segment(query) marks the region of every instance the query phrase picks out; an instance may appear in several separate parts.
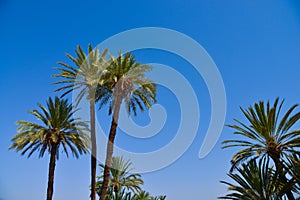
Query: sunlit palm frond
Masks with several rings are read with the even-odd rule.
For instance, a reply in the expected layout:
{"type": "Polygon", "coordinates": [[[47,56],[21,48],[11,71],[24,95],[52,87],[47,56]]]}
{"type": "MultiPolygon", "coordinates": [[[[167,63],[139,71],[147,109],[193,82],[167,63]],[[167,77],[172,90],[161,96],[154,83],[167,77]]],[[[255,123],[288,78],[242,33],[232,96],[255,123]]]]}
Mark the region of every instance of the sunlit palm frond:
{"type": "Polygon", "coordinates": [[[69,59],[76,65],[74,67],[68,64],[61,62],[57,63],[62,66],[55,69],[59,71],[59,73],[52,76],[61,79],[58,81],[54,82],[54,84],[58,84],[62,86],[55,91],[63,91],[62,97],[75,90],[80,90],[79,95],[77,102],[81,100],[83,95],[89,95],[89,98],[95,98],[95,91],[98,86],[100,82],[101,77],[107,66],[108,65],[106,57],[108,50],[109,49],[105,49],[101,55],[98,48],[93,49],[91,44],[88,47],[88,54],[85,53],[79,44],[75,50],[76,58],[69,54],[66,54],[69,59]],[[88,88],[88,90],[85,89],[88,88]]]}
{"type": "MultiPolygon", "coordinates": [[[[89,130],[87,124],[79,119],[75,120],[72,116],[73,112],[72,107],[66,100],[55,97],[55,99],[49,98],[45,108],[43,105],[39,104],[40,111],[36,110],[29,111],[29,113],[35,116],[40,123],[36,123],[25,121],[20,121],[16,122],[18,126],[17,134],[12,139],[13,144],[9,147],[17,151],[21,151],[22,156],[23,155],[28,152],[28,157],[30,157],[34,152],[39,151],[39,157],[43,157],[46,151],[50,152],[51,147],[55,144],[62,147],[67,156],[69,149],[76,158],[81,154],[87,153],[89,144],[89,137],[85,134],[89,130]]],[[[59,151],[57,151],[57,158],[59,155],[59,151]]]]}
{"type": "Polygon", "coordinates": [[[101,78],[102,80],[103,86],[98,88],[97,99],[100,103],[101,108],[105,104],[110,101],[111,106],[110,111],[113,111],[117,102],[117,98],[124,100],[129,115],[132,111],[135,116],[138,108],[142,111],[151,107],[152,104],[156,102],[156,86],[152,81],[147,79],[145,73],[151,71],[152,67],[148,65],[143,65],[137,62],[134,57],[132,53],[126,53],[124,56],[120,53],[118,57],[111,57],[110,64],[101,78]]]}

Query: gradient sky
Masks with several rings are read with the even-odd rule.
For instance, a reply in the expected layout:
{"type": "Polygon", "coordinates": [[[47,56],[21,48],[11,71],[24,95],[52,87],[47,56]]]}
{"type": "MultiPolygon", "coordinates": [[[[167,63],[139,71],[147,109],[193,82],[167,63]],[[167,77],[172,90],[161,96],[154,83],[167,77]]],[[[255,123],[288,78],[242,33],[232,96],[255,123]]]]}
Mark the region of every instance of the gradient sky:
{"type": "MultiPolygon", "coordinates": [[[[44,103],[47,98],[55,95],[52,75],[58,61],[68,62],[65,52],[74,54],[74,50],[79,43],[85,50],[89,42],[95,46],[107,38],[125,30],[142,27],[162,27],[172,29],[186,34],[202,45],[210,55],[218,67],[225,85],[227,97],[227,106],[226,123],[232,123],[234,118],[242,118],[239,106],[246,107],[259,100],[273,100],[277,97],[285,98],[285,108],[295,103],[300,103],[299,77],[300,73],[300,2],[296,0],[275,1],[271,0],[231,0],[227,1],[213,0],[193,0],[181,1],[177,0],[127,1],[55,1],[47,2],[30,0],[26,1],[2,0],[0,4],[0,42],[1,62],[0,85],[1,96],[0,139],[0,200],[39,200],[45,198],[49,156],[39,159],[34,155],[29,159],[7,149],[11,144],[10,140],[16,132],[15,121],[20,120],[34,120],[26,111],[35,108],[38,102],[44,103]]],[[[226,193],[226,187],[220,184],[220,180],[227,179],[226,174],[230,166],[230,159],[235,150],[221,150],[221,142],[225,139],[232,138],[232,130],[225,127],[217,144],[211,153],[203,159],[198,159],[198,153],[208,126],[210,115],[210,97],[204,81],[187,62],[170,53],[152,50],[135,51],[137,60],[146,63],[153,62],[165,64],[174,68],[189,80],[197,95],[201,112],[201,120],[197,135],[191,146],[180,159],[171,165],[159,171],[143,174],[145,184],[144,189],[155,195],[164,194],[171,200],[194,199],[212,200],[226,193]]],[[[78,159],[61,157],[56,165],[54,200],[79,200],[88,199],[89,195],[90,157],[86,155],[78,159]]],[[[174,136],[178,127],[180,111],[175,96],[166,89],[160,87],[158,91],[158,102],[165,107],[168,115],[166,125],[158,135],[147,140],[134,139],[119,131],[117,137],[116,143],[125,149],[143,152],[154,150],[168,143],[174,136]]],[[[97,112],[106,131],[110,119],[106,110],[97,112]]],[[[146,112],[135,120],[140,125],[147,124],[149,120],[146,112]]]]}

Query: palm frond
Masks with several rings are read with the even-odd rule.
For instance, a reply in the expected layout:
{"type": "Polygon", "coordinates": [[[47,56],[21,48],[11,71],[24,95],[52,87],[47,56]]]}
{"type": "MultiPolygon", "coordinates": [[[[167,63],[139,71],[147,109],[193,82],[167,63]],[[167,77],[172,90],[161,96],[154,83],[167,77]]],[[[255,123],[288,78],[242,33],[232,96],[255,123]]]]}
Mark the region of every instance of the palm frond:
{"type": "MultiPolygon", "coordinates": [[[[15,149],[17,152],[20,151],[22,156],[28,152],[28,157],[30,157],[34,152],[39,151],[39,157],[43,157],[46,151],[50,152],[53,145],[59,148],[60,144],[62,144],[64,152],[68,155],[67,146],[76,157],[80,154],[88,152],[88,136],[86,135],[87,129],[87,124],[79,119],[74,120],[72,116],[73,112],[72,109],[72,105],[67,102],[67,100],[61,99],[55,96],[55,99],[49,98],[46,103],[46,107],[40,104],[37,104],[41,111],[36,110],[30,111],[28,112],[37,118],[43,124],[37,124],[32,122],[22,121],[17,121],[18,128],[18,132],[12,139],[13,144],[8,149],[15,149]]],[[[57,152],[57,156],[59,155],[57,152]]]]}

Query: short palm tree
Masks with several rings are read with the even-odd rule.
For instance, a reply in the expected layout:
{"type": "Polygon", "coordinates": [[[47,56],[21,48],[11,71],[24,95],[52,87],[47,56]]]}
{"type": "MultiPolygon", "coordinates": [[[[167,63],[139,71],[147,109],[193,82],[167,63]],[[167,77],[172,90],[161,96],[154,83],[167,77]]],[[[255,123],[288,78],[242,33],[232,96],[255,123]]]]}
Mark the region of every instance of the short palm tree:
{"type": "Polygon", "coordinates": [[[117,195],[116,193],[108,192],[106,196],[106,200],[165,200],[166,198],[166,196],[159,196],[155,197],[151,196],[150,195],[149,193],[144,191],[140,191],[139,193],[135,193],[135,194],[129,191],[124,188],[122,190],[118,191],[117,195]]]}
{"type": "Polygon", "coordinates": [[[132,193],[127,191],[124,187],[123,189],[118,191],[119,192],[114,193],[116,192],[111,192],[111,190],[110,188],[108,194],[107,192],[106,200],[132,200],[132,193]]]}
{"type": "Polygon", "coordinates": [[[36,110],[29,111],[30,114],[34,115],[37,119],[41,121],[41,124],[25,121],[18,121],[16,125],[19,125],[17,134],[12,139],[13,144],[11,145],[9,149],[15,149],[17,152],[21,150],[21,155],[28,153],[29,158],[34,152],[39,151],[39,157],[43,157],[46,151],[50,154],[47,194],[47,200],[52,200],[53,193],[54,175],[56,161],[59,157],[60,148],[69,156],[68,149],[72,152],[73,156],[78,158],[80,154],[88,153],[89,137],[84,133],[89,130],[87,124],[79,119],[74,119],[72,116],[75,111],[72,111],[72,106],[66,100],[56,97],[53,101],[51,97],[47,102],[47,106],[45,108],[43,105],[39,104],[40,111],[36,110]]]}
{"type": "Polygon", "coordinates": [[[166,195],[160,195],[162,196],[152,197],[149,199],[153,200],[165,200],[166,199],[166,195]]]}
{"type": "Polygon", "coordinates": [[[285,184],[281,182],[277,174],[269,167],[269,163],[264,159],[260,160],[257,165],[255,158],[247,163],[242,164],[242,166],[237,168],[238,173],[233,173],[227,174],[231,179],[237,183],[233,184],[225,181],[220,182],[229,186],[228,190],[232,192],[223,197],[219,197],[219,199],[244,200],[280,200],[287,199],[286,197],[282,197],[286,189],[290,189],[285,184]]]}
{"type": "Polygon", "coordinates": [[[139,193],[134,195],[132,199],[133,200],[150,200],[154,197],[151,197],[149,193],[145,191],[143,191],[139,192],[139,193]]]}
{"type": "MultiPolygon", "coordinates": [[[[244,148],[234,155],[231,161],[232,165],[231,171],[239,164],[244,161],[255,158],[261,158],[268,157],[272,159],[275,164],[277,173],[280,174],[280,178],[287,181],[285,176],[285,172],[282,160],[289,158],[293,154],[299,154],[298,147],[300,147],[300,130],[296,129],[291,130],[295,124],[300,120],[300,112],[292,114],[298,105],[294,105],[281,117],[280,113],[284,100],[279,104],[279,98],[277,98],[272,107],[268,101],[266,105],[263,101],[254,104],[254,107],[250,106],[247,110],[240,108],[247,119],[249,124],[246,124],[238,120],[234,120],[238,123],[238,125],[228,125],[235,130],[234,134],[242,136],[242,140],[227,140],[222,143],[226,145],[222,148],[235,147],[242,147],[244,148]]],[[[294,199],[292,192],[287,193],[289,199],[294,199]]]]}
{"type": "MultiPolygon", "coordinates": [[[[141,175],[136,173],[132,173],[130,172],[134,169],[130,167],[132,166],[130,161],[126,161],[121,157],[113,157],[112,160],[112,166],[110,172],[109,188],[107,193],[114,193],[115,198],[118,198],[120,192],[122,192],[124,188],[125,189],[134,193],[141,191],[141,185],[144,184],[143,180],[141,179],[141,175]]],[[[103,175],[99,177],[99,181],[97,181],[97,191],[100,196],[101,192],[101,190],[103,183],[103,175]]],[[[103,164],[102,164],[100,164],[101,169],[101,173],[102,175],[105,167],[103,164]]]]}
{"type": "Polygon", "coordinates": [[[110,100],[110,114],[112,114],[112,121],[109,134],[109,139],[108,139],[106,156],[104,172],[103,184],[101,192],[100,200],[104,200],[107,192],[109,181],[110,174],[110,170],[112,163],[112,159],[114,144],[118,123],[120,108],[123,101],[124,101],[128,112],[129,113],[133,112],[135,116],[138,107],[142,112],[146,108],[150,108],[155,101],[156,103],[156,88],[155,84],[151,81],[147,79],[145,73],[153,68],[147,65],[144,65],[136,61],[132,53],[127,53],[122,57],[121,52],[117,58],[112,57],[110,64],[107,69],[105,74],[102,77],[103,82],[106,89],[101,89],[104,87],[100,87],[100,90],[104,90],[109,91],[105,96],[101,96],[102,92],[98,93],[100,96],[97,97],[99,102],[100,102],[100,106],[104,104],[110,100]]]}
{"type": "Polygon", "coordinates": [[[96,89],[98,86],[100,78],[107,63],[105,56],[106,56],[108,50],[107,49],[100,55],[99,51],[97,48],[93,50],[92,45],[88,45],[88,54],[87,56],[79,45],[75,51],[77,58],[75,58],[69,54],[66,54],[69,59],[75,64],[75,67],[65,63],[59,62],[62,67],[57,68],[60,72],[59,74],[55,74],[54,77],[63,79],[54,83],[57,84],[64,85],[55,91],[64,91],[62,97],[68,94],[74,90],[80,90],[76,99],[78,105],[81,100],[86,94],[89,102],[90,113],[91,145],[91,200],[96,200],[96,175],[97,159],[96,161],[97,153],[97,149],[95,127],[95,99],[96,89]]]}

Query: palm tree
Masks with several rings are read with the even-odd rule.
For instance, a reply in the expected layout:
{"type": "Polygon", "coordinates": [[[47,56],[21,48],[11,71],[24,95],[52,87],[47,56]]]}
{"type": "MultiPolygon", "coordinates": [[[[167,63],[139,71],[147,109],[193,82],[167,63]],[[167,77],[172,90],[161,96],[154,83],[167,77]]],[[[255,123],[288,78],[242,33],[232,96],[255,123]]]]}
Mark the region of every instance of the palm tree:
{"type": "Polygon", "coordinates": [[[124,187],[123,189],[118,191],[119,192],[114,193],[116,192],[108,192],[106,198],[106,200],[132,200],[132,193],[127,191],[124,187]]]}
{"type": "Polygon", "coordinates": [[[272,168],[269,168],[269,163],[268,159],[261,159],[258,165],[255,159],[254,159],[247,163],[242,164],[242,167],[237,168],[238,173],[231,173],[227,175],[237,184],[233,184],[225,181],[220,182],[229,186],[228,190],[233,192],[222,197],[219,197],[219,199],[244,200],[280,200],[287,199],[286,197],[282,197],[286,189],[291,190],[287,186],[282,183],[272,168]]]}
{"type": "MultiPolygon", "coordinates": [[[[121,157],[113,157],[112,160],[112,166],[110,172],[109,188],[107,193],[114,193],[115,198],[118,198],[120,192],[124,189],[128,190],[134,193],[141,191],[141,185],[144,184],[143,180],[141,179],[141,175],[136,173],[132,173],[130,172],[134,169],[130,167],[132,166],[130,161],[126,161],[121,157]]],[[[96,185],[97,185],[97,192],[100,197],[101,191],[100,193],[103,183],[103,175],[99,177],[99,180],[96,185]]],[[[102,164],[100,164],[101,169],[101,173],[102,175],[105,167],[103,164],[102,164]]]]}
{"type": "MultiPolygon", "coordinates": [[[[139,193],[135,193],[129,192],[124,188],[123,189],[117,192],[118,193],[108,192],[106,196],[106,200],[165,200],[166,198],[166,196],[159,196],[155,197],[151,196],[150,195],[149,193],[144,191],[140,191],[139,193]]],[[[111,189],[108,190],[111,191],[111,189]]]]}
{"type": "MultiPolygon", "coordinates": [[[[261,158],[268,157],[272,159],[275,164],[277,173],[280,175],[280,178],[286,181],[285,172],[282,160],[289,158],[293,154],[299,154],[298,147],[300,147],[300,130],[291,130],[293,126],[297,123],[300,117],[300,111],[292,115],[292,113],[298,105],[294,105],[285,113],[281,119],[279,119],[282,106],[284,101],[279,104],[279,98],[277,98],[271,108],[269,101],[265,107],[264,102],[255,103],[253,108],[251,105],[247,110],[240,108],[250,124],[248,125],[238,120],[235,120],[239,125],[228,125],[235,130],[234,134],[239,135],[244,139],[238,140],[227,140],[222,143],[226,145],[222,148],[235,147],[243,147],[243,149],[236,153],[231,160],[232,164],[231,172],[238,164],[244,161],[255,158],[261,158]]],[[[287,194],[289,199],[295,199],[290,191],[287,194]]]]}
{"type": "MultiPolygon", "coordinates": [[[[110,109],[109,113],[112,114],[112,119],[107,146],[105,165],[104,172],[103,186],[101,192],[100,200],[105,200],[105,196],[108,188],[113,151],[115,137],[118,124],[119,112],[123,99],[129,115],[132,111],[135,116],[138,107],[142,112],[146,108],[150,108],[155,101],[156,103],[156,88],[155,84],[151,81],[147,79],[145,73],[153,68],[147,65],[143,65],[135,60],[134,56],[130,53],[126,53],[123,57],[120,52],[117,58],[111,57],[111,63],[108,67],[105,74],[102,76],[104,84],[106,89],[99,89],[102,90],[111,91],[106,94],[105,92],[106,96],[98,96],[98,100],[100,103],[100,107],[104,104],[110,99],[110,109]]],[[[100,94],[104,94],[101,91],[100,94]]]]}
{"type": "Polygon", "coordinates": [[[65,63],[59,62],[58,64],[62,66],[56,69],[60,71],[60,74],[55,74],[54,77],[62,78],[63,79],[54,83],[57,84],[62,84],[64,85],[55,91],[57,92],[63,90],[62,97],[68,94],[74,90],[80,90],[80,91],[76,99],[78,105],[81,100],[86,94],[89,102],[90,114],[91,143],[91,200],[96,200],[96,181],[97,153],[97,149],[95,127],[95,93],[99,83],[100,78],[107,63],[105,57],[107,53],[107,48],[100,56],[99,50],[96,48],[94,51],[91,44],[88,47],[88,54],[87,56],[79,45],[75,51],[77,58],[75,58],[69,54],[66,54],[69,59],[74,63],[76,67],[72,67],[71,65],[65,63]]]}
{"type": "Polygon", "coordinates": [[[151,200],[152,198],[149,193],[145,191],[143,191],[139,192],[139,193],[134,195],[132,199],[133,200],[151,200]]]}
{"type": "Polygon", "coordinates": [[[81,153],[82,154],[88,152],[89,138],[84,132],[89,130],[87,124],[79,119],[74,119],[72,116],[75,111],[72,111],[72,106],[66,100],[55,97],[55,101],[50,98],[47,102],[47,108],[40,104],[38,104],[41,111],[33,110],[28,112],[33,115],[43,123],[40,124],[24,121],[18,121],[16,125],[19,125],[17,134],[12,139],[13,144],[9,148],[17,151],[21,151],[21,156],[28,152],[28,157],[30,157],[34,152],[39,151],[39,157],[43,157],[47,150],[50,156],[48,180],[47,195],[47,200],[52,200],[54,179],[54,174],[56,163],[59,157],[59,149],[61,148],[68,158],[68,148],[77,159],[81,153]]]}
{"type": "Polygon", "coordinates": [[[166,199],[166,195],[159,195],[161,196],[151,197],[150,196],[150,200],[165,200],[166,199]]]}

